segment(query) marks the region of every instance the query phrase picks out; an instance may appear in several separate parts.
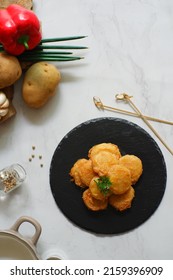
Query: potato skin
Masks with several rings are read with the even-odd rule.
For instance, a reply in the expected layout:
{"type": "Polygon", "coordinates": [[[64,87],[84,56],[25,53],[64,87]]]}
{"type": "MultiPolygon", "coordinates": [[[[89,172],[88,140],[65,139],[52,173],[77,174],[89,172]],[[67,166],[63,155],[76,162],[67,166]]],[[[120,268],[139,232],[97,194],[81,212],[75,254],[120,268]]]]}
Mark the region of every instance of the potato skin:
{"type": "Polygon", "coordinates": [[[21,76],[22,75],[22,71],[21,66],[18,60],[15,56],[9,55],[7,53],[3,52],[1,53],[0,54],[0,89],[3,88],[13,85],[21,76]]]}
{"type": "Polygon", "coordinates": [[[39,108],[46,104],[50,97],[54,96],[55,94],[56,87],[57,87],[60,81],[61,77],[61,75],[58,69],[52,64],[50,64],[46,62],[37,62],[30,67],[25,74],[23,82],[22,91],[23,98],[26,103],[29,107],[35,108],[39,108]]]}

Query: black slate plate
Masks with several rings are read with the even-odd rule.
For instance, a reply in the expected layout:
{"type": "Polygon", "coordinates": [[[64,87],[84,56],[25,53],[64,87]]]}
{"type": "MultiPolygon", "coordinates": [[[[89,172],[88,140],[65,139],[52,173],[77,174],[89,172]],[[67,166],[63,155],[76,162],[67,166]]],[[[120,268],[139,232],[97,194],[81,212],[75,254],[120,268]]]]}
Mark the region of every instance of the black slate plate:
{"type": "Polygon", "coordinates": [[[70,131],[62,140],[56,149],[53,156],[50,168],[50,185],[55,200],[58,206],[67,218],[80,227],[92,232],[104,234],[113,234],[120,233],[131,230],[137,227],[147,220],[155,211],[159,205],[165,192],[167,173],[164,158],[157,144],[145,130],[135,124],[122,119],[112,118],[99,118],[93,119],[79,125],[70,131]],[[70,179],[69,172],[75,161],[82,157],[87,158],[88,151],[92,146],[103,142],[110,142],[118,145],[122,154],[132,154],[137,156],[143,161],[143,173],[135,187],[135,197],[131,208],[121,213],[109,206],[107,210],[98,212],[94,212],[87,209],[82,200],[82,194],[83,190],[76,186],[70,179]]]}

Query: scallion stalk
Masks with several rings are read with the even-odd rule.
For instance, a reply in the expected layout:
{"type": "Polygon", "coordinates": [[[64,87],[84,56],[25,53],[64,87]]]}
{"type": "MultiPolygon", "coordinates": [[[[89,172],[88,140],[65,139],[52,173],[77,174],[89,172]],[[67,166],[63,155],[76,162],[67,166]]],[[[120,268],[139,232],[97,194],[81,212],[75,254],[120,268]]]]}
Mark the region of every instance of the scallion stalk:
{"type": "MultiPolygon", "coordinates": [[[[50,43],[54,42],[54,43],[62,41],[67,41],[81,39],[85,38],[87,36],[72,36],[70,37],[66,37],[52,38],[42,39],[39,45],[37,45],[34,49],[25,51],[25,52],[18,56],[17,56],[19,60],[24,61],[71,61],[83,59],[83,57],[75,56],[69,56],[73,54],[74,53],[67,51],[58,51],[58,49],[63,50],[67,49],[79,50],[83,49],[87,49],[88,48],[84,46],[80,46],[60,45],[54,45],[48,44],[46,43],[50,43]],[[46,50],[48,51],[43,51],[46,50]]],[[[0,52],[4,51],[3,45],[1,43],[0,46],[0,52]]]]}
{"type": "Polygon", "coordinates": [[[65,41],[73,40],[82,39],[88,36],[73,36],[71,37],[66,37],[52,38],[42,39],[41,42],[42,43],[56,42],[65,41]]]}
{"type": "Polygon", "coordinates": [[[83,57],[60,57],[62,56],[57,57],[45,56],[47,57],[39,56],[41,57],[37,56],[32,56],[34,57],[23,57],[18,59],[24,62],[31,61],[29,62],[38,61],[73,61],[83,59],[83,57]]]}
{"type": "Polygon", "coordinates": [[[74,53],[70,52],[65,52],[61,51],[59,52],[57,51],[53,52],[55,51],[50,51],[36,50],[34,52],[31,50],[32,51],[27,51],[20,55],[19,56],[19,57],[23,55],[27,55],[28,56],[38,54],[42,55],[40,54],[51,55],[71,55],[74,53]]]}
{"type": "Polygon", "coordinates": [[[81,46],[70,46],[66,45],[62,46],[61,44],[61,46],[55,45],[39,45],[34,49],[33,48],[33,52],[35,50],[42,49],[87,49],[87,47],[81,46]]]}

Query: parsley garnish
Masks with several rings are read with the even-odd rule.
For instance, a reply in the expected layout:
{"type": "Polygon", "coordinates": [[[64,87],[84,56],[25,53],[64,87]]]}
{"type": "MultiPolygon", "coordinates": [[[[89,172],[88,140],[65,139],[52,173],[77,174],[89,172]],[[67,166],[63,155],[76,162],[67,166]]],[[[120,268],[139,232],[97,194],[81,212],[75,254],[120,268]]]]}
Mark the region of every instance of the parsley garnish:
{"type": "Polygon", "coordinates": [[[101,176],[99,179],[95,180],[96,183],[100,191],[105,195],[107,195],[109,191],[110,187],[112,184],[108,177],[105,176],[101,176]]]}

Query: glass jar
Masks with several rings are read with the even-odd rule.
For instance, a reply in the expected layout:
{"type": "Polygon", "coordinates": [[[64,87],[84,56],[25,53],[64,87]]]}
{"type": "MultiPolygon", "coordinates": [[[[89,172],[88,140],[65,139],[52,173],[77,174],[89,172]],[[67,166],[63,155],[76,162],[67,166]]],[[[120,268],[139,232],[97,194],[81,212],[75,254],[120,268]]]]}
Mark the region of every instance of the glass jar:
{"type": "Polygon", "coordinates": [[[19,164],[12,164],[12,165],[5,168],[1,170],[0,171],[0,191],[1,193],[6,194],[12,191],[21,185],[24,181],[26,177],[26,172],[24,168],[19,164]]]}

